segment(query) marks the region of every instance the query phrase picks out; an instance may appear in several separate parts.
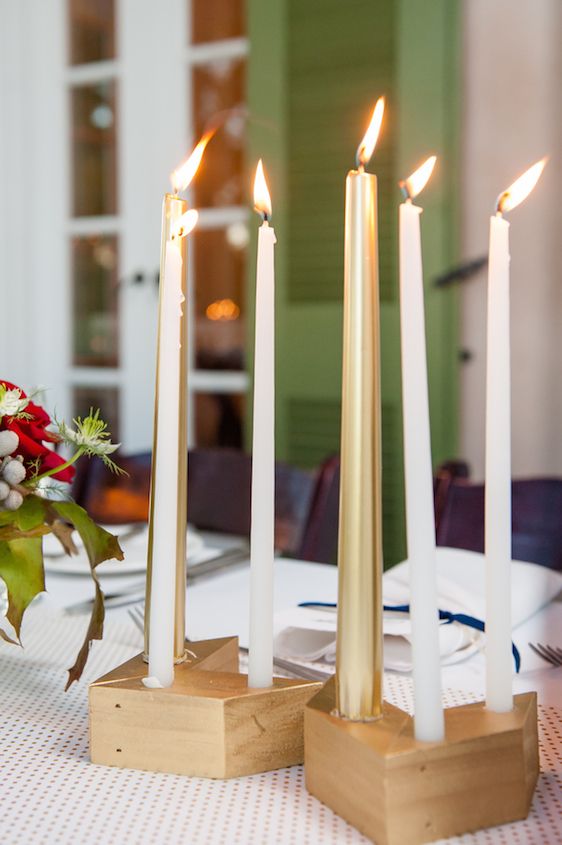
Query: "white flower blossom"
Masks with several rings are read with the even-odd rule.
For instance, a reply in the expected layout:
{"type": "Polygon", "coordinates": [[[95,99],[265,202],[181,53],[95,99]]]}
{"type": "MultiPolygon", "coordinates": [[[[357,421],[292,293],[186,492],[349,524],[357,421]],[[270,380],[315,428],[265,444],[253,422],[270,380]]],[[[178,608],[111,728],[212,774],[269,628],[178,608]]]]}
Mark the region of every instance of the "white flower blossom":
{"type": "Polygon", "coordinates": [[[118,474],[123,472],[108,456],[117,450],[121,444],[113,444],[110,439],[110,434],[107,430],[107,425],[99,416],[99,410],[90,409],[90,414],[83,419],[79,417],[73,419],[74,429],[70,428],[64,421],[57,421],[59,433],[64,442],[79,449],[83,454],[100,457],[106,466],[118,474]]]}
{"type": "Polygon", "coordinates": [[[0,417],[7,416],[12,417],[22,413],[29,403],[29,399],[22,396],[22,391],[16,388],[12,389],[8,389],[5,385],[0,385],[0,417]]]}

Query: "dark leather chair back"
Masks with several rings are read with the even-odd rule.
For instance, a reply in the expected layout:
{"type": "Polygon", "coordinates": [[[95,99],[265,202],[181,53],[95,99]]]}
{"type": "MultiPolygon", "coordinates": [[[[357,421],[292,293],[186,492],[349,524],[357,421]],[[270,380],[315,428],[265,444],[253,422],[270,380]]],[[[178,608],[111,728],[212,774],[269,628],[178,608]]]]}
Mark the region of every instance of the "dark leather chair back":
{"type": "MultiPolygon", "coordinates": [[[[234,449],[194,449],[189,452],[188,467],[188,521],[202,530],[215,531],[249,537],[251,518],[251,456],[234,449]]],[[[119,463],[129,476],[114,476],[98,461],[89,464],[76,487],[75,497],[96,521],[108,524],[148,521],[151,461],[150,452],[119,457],[119,463]]],[[[277,462],[275,482],[276,493],[275,546],[282,553],[294,555],[298,552],[309,514],[315,483],[315,475],[307,471],[277,462]]]]}
{"type": "Polygon", "coordinates": [[[310,510],[310,514],[297,557],[304,560],[337,564],[340,472],[340,456],[332,456],[323,463],[318,473],[315,491],[310,510]]]}
{"type": "Polygon", "coordinates": [[[119,465],[128,475],[114,475],[98,460],[91,460],[77,475],[77,483],[73,488],[73,494],[77,502],[84,507],[96,522],[107,524],[121,524],[147,521],[149,504],[151,455],[147,452],[128,456],[118,456],[116,460],[119,465]]]}
{"type": "MultiPolygon", "coordinates": [[[[512,559],[534,562],[558,570],[562,570],[562,479],[542,478],[536,479],[515,480],[512,484],[512,559]]],[[[485,492],[483,484],[471,484],[461,480],[450,483],[437,528],[437,545],[463,548],[480,552],[484,552],[484,498],[485,492]]]]}

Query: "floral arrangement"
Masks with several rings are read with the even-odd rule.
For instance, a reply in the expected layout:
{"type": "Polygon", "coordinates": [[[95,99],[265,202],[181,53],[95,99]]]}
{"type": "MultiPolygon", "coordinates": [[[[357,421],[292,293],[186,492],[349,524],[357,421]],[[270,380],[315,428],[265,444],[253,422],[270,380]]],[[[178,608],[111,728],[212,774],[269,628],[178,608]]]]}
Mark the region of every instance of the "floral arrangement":
{"type": "Polygon", "coordinates": [[[122,560],[123,554],[116,537],[99,526],[88,516],[87,512],[70,498],[67,485],[74,479],[76,461],[83,455],[100,458],[112,473],[123,472],[109,456],[120,446],[112,443],[106,424],[100,417],[100,412],[91,410],[87,417],[74,419],[71,427],[63,421],[52,420],[43,408],[12,383],[0,380],[0,577],[6,585],[8,596],[7,618],[15,633],[17,641],[0,628],[0,637],[9,643],[21,645],[20,632],[24,612],[36,595],[45,590],[42,538],[50,532],[57,537],[67,555],[78,553],[71,535],[75,529],[82,539],[88,558],[95,589],[93,608],[87,632],[74,664],[70,669],[66,689],[82,675],[92,641],[103,637],[104,609],[103,595],[95,568],[103,561],[114,558],[122,560]],[[66,443],[73,451],[68,461],[53,451],[53,444],[66,443]]]}

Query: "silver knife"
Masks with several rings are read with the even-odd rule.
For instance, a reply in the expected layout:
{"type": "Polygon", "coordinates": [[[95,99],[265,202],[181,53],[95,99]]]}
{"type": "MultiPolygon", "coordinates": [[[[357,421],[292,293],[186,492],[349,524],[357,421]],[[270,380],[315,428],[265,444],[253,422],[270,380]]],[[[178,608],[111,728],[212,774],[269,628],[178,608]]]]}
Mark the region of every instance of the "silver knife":
{"type": "MultiPolygon", "coordinates": [[[[248,550],[238,547],[226,549],[214,557],[193,566],[187,570],[187,583],[192,583],[200,578],[214,573],[237,563],[248,561],[248,550]]],[[[107,610],[125,606],[143,601],[145,597],[144,580],[124,591],[105,594],[104,606],[107,610]]],[[[65,614],[74,615],[86,612],[93,607],[93,598],[76,603],[65,608],[65,614]]]]}

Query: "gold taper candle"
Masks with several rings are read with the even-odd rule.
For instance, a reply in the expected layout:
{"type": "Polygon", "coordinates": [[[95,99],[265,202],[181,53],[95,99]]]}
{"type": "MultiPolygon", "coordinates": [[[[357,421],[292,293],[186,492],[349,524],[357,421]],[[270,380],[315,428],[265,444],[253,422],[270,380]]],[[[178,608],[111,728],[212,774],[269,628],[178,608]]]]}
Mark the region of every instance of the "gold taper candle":
{"type": "MultiPolygon", "coordinates": [[[[174,627],[174,655],[176,661],[183,661],[185,654],[186,553],[187,501],[187,310],[184,305],[180,321],[179,376],[178,392],[179,400],[178,454],[178,473],[177,494],[178,500],[176,546],[175,622],[174,627]]],[[[152,464],[150,499],[145,614],[145,657],[149,652],[150,594],[151,593],[155,488],[158,435],[158,409],[157,400],[159,389],[160,361],[157,355],[152,464]]],[[[160,280],[164,279],[166,252],[166,247],[180,219],[187,209],[187,201],[175,195],[165,194],[162,210],[162,229],[160,267],[160,280]]],[[[187,299],[187,238],[181,237],[176,240],[182,259],[181,288],[183,296],[187,299]]],[[[161,283],[159,301],[158,340],[157,347],[160,351],[162,295],[163,288],[161,283]]]]}
{"type": "MultiPolygon", "coordinates": [[[[158,331],[158,355],[157,359],[150,503],[145,614],[145,659],[149,658],[150,609],[153,575],[154,532],[157,496],[166,496],[171,493],[177,496],[175,551],[175,561],[173,649],[175,663],[183,661],[185,656],[186,548],[187,516],[187,393],[188,362],[187,337],[187,236],[197,223],[197,211],[187,209],[187,202],[177,195],[190,184],[200,165],[207,145],[220,125],[216,121],[203,135],[190,155],[171,175],[174,193],[164,195],[162,221],[158,331]],[[156,480],[158,468],[158,442],[168,445],[158,427],[159,406],[158,399],[163,378],[169,380],[171,373],[162,369],[161,350],[168,334],[162,335],[168,319],[175,325],[179,314],[179,335],[170,342],[177,343],[179,360],[176,361],[172,348],[173,378],[178,383],[165,386],[174,392],[178,400],[173,413],[174,420],[170,420],[170,433],[177,445],[177,461],[166,461],[168,466],[177,465],[177,480],[173,481],[174,491],[156,491],[156,480]],[[164,294],[168,270],[174,277],[172,284],[180,288],[172,293],[171,301],[164,294]],[[166,303],[171,313],[164,313],[166,303]]],[[[165,420],[167,414],[161,409],[165,420]]]]}
{"type": "Polygon", "coordinates": [[[385,101],[381,98],[376,105],[370,127],[357,153],[358,169],[350,172],[346,179],[345,244],[340,507],[338,562],[339,572],[336,675],[336,707],[339,715],[352,720],[374,720],[382,715],[382,543],[380,335],[378,267],[377,177],[363,171],[372,153],[381,124],[385,101]]]}

